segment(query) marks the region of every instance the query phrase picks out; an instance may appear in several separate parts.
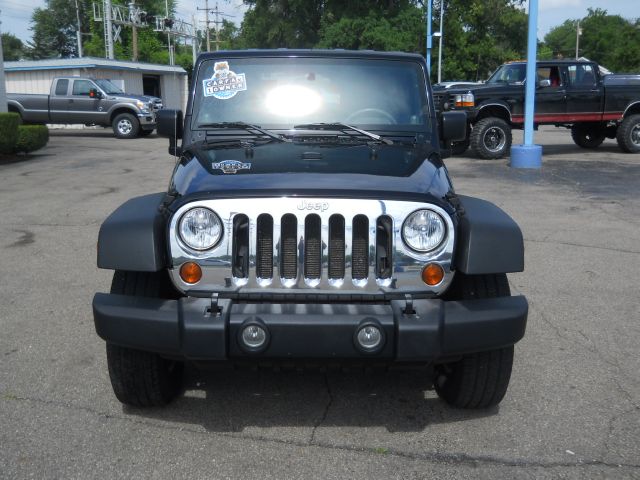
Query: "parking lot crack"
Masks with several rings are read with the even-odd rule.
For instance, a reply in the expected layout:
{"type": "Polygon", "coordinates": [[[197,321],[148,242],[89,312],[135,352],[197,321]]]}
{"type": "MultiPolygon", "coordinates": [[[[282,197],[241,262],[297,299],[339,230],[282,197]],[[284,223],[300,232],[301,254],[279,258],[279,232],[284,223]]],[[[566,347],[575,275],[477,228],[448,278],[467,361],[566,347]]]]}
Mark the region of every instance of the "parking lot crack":
{"type": "Polygon", "coordinates": [[[590,249],[594,249],[610,251],[621,253],[636,254],[640,254],[640,251],[631,250],[600,246],[580,244],[571,242],[565,242],[553,240],[549,240],[545,237],[544,239],[525,239],[525,242],[540,243],[547,243],[557,245],[561,245],[574,247],[578,247],[590,249]]]}
{"type": "Polygon", "coordinates": [[[324,377],[327,395],[328,399],[321,417],[314,425],[311,433],[309,441],[309,445],[315,445],[315,435],[317,430],[325,421],[327,417],[330,408],[333,402],[333,397],[328,376],[329,375],[325,373],[324,377]]]}
{"type": "MultiPolygon", "coordinates": [[[[95,416],[109,420],[114,420],[164,430],[186,432],[197,435],[236,439],[297,447],[318,448],[327,450],[342,451],[380,457],[379,449],[365,446],[339,445],[313,440],[313,443],[286,439],[272,438],[260,435],[226,432],[214,432],[182,425],[175,425],[142,419],[133,415],[108,413],[84,406],[59,401],[21,396],[6,392],[0,392],[0,400],[25,402],[74,411],[82,411],[95,416]]],[[[487,465],[522,468],[578,468],[601,467],[616,469],[624,468],[633,469],[640,469],[640,464],[610,462],[594,459],[578,459],[574,462],[550,461],[534,458],[516,459],[506,458],[489,455],[471,455],[453,452],[449,453],[432,451],[422,452],[410,452],[389,448],[385,450],[384,455],[393,457],[438,464],[465,465],[473,467],[487,465]]],[[[327,385],[329,398],[322,417],[317,423],[319,427],[325,419],[333,399],[327,378],[327,385]]]]}

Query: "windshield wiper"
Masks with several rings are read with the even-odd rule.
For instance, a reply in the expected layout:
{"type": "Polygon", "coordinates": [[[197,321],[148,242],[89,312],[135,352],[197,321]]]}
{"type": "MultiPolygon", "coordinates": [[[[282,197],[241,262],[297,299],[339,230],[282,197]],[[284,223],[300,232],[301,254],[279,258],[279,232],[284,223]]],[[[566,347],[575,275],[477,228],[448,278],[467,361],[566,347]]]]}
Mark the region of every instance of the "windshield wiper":
{"type": "Polygon", "coordinates": [[[289,140],[268,130],[264,129],[257,125],[250,124],[245,122],[237,121],[239,122],[226,122],[208,123],[200,124],[196,127],[201,128],[208,128],[231,129],[242,129],[246,131],[255,135],[255,132],[265,135],[275,140],[282,142],[289,142],[289,140]]]}
{"type": "Polygon", "coordinates": [[[344,132],[349,130],[354,131],[374,140],[381,142],[387,145],[392,145],[393,141],[376,134],[358,128],[353,126],[338,122],[331,123],[315,123],[294,125],[294,129],[324,130],[339,130],[344,132]]]}

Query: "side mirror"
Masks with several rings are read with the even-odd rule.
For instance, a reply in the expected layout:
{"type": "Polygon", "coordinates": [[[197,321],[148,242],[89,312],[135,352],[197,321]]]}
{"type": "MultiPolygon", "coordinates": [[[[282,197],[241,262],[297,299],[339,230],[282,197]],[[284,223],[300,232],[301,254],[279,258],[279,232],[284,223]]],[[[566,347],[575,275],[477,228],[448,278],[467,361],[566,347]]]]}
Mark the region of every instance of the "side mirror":
{"type": "Polygon", "coordinates": [[[540,81],[539,81],[538,85],[540,88],[544,88],[552,86],[551,85],[551,81],[548,79],[544,79],[540,81]]]}
{"type": "Polygon", "coordinates": [[[102,99],[103,97],[102,93],[98,90],[94,88],[93,88],[89,90],[89,97],[93,99],[102,99]]]}
{"type": "Polygon", "coordinates": [[[183,114],[181,110],[162,109],[157,112],[157,134],[160,136],[169,138],[169,153],[175,156],[181,153],[180,149],[177,145],[177,140],[182,138],[183,128],[183,114]]]}
{"type": "Polygon", "coordinates": [[[467,135],[467,116],[465,112],[459,111],[442,112],[440,125],[441,129],[441,141],[445,143],[456,142],[460,142],[465,140],[467,135]]]}

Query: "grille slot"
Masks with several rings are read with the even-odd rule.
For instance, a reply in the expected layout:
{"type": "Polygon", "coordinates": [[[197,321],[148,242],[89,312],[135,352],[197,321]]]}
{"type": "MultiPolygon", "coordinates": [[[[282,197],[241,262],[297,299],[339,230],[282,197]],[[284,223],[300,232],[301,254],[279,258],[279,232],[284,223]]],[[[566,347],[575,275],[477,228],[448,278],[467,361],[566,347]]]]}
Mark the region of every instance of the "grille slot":
{"type": "Polygon", "coordinates": [[[383,279],[391,278],[393,261],[392,256],[392,251],[393,223],[391,218],[385,215],[378,218],[376,224],[376,277],[383,279]]]}
{"type": "Polygon", "coordinates": [[[321,219],[317,214],[307,215],[305,222],[305,232],[304,236],[305,240],[304,261],[304,277],[310,279],[317,279],[321,277],[321,269],[322,271],[321,258],[322,241],[321,238],[321,219]]]}
{"type": "Polygon", "coordinates": [[[249,274],[249,219],[245,214],[235,215],[233,222],[232,262],[232,275],[237,278],[247,278],[249,274]]]}
{"type": "Polygon", "coordinates": [[[343,216],[339,215],[332,215],[329,220],[328,275],[329,279],[342,279],[345,275],[345,221],[343,216]]]}
{"type": "Polygon", "coordinates": [[[357,215],[353,218],[352,235],[353,233],[352,244],[352,278],[359,280],[368,278],[369,261],[368,248],[369,240],[368,229],[369,225],[368,218],[363,215],[357,215]]]}
{"type": "Polygon", "coordinates": [[[297,219],[295,215],[291,214],[287,214],[282,217],[281,222],[280,257],[280,277],[286,279],[295,279],[297,276],[297,219]]]}
{"type": "Polygon", "coordinates": [[[273,278],[273,218],[267,214],[262,214],[258,216],[256,234],[256,278],[269,279],[273,278]]]}

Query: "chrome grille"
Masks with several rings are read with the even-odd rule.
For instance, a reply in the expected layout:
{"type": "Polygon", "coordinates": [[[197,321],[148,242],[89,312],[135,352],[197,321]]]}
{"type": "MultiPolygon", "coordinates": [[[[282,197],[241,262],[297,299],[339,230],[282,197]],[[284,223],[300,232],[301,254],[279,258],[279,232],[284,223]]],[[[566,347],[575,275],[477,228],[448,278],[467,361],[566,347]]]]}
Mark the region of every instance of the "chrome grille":
{"type": "Polygon", "coordinates": [[[259,198],[207,200],[190,203],[180,208],[171,219],[169,236],[172,261],[171,275],[175,285],[182,291],[193,289],[216,292],[242,289],[312,289],[329,292],[336,289],[354,291],[378,291],[382,288],[398,291],[408,288],[436,291],[447,286],[452,276],[450,266],[453,249],[453,225],[448,214],[438,207],[417,202],[348,199],[284,198],[259,198]],[[190,251],[176,236],[177,223],[183,212],[196,206],[203,206],[216,212],[224,226],[224,234],[218,245],[206,252],[190,251]],[[407,248],[401,237],[401,228],[405,218],[415,210],[426,207],[438,211],[445,220],[449,234],[446,241],[434,251],[421,255],[407,248]],[[428,288],[420,280],[420,271],[428,261],[436,261],[444,267],[446,274],[443,284],[435,288],[428,288]],[[203,269],[203,278],[195,287],[182,282],[178,274],[179,268],[185,261],[197,261],[203,269]]]}

